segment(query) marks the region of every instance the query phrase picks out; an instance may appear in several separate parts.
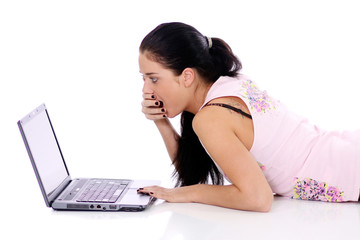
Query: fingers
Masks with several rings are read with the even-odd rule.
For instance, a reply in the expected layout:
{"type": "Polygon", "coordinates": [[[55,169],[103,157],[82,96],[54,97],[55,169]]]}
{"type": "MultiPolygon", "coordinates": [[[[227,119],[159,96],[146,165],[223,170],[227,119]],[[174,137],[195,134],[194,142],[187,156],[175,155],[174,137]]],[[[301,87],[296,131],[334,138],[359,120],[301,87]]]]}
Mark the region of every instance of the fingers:
{"type": "Polygon", "coordinates": [[[136,191],[140,194],[147,195],[157,198],[167,200],[165,196],[167,194],[164,194],[168,189],[162,187],[156,186],[150,186],[148,187],[140,188],[136,191]]]}
{"type": "Polygon", "coordinates": [[[163,107],[163,103],[164,102],[160,101],[153,99],[155,100],[149,100],[145,99],[142,101],[142,105],[143,107],[156,108],[161,108],[163,107]]]}
{"type": "Polygon", "coordinates": [[[155,99],[156,98],[154,94],[152,93],[143,93],[143,99],[155,99]]]}
{"type": "Polygon", "coordinates": [[[186,202],[186,198],[184,198],[184,195],[178,190],[182,190],[179,188],[177,188],[171,189],[158,186],[149,186],[147,187],[139,188],[138,191],[139,194],[145,194],[155,198],[164,200],[168,202],[186,202]]]}
{"type": "Polygon", "coordinates": [[[142,111],[148,119],[153,120],[157,120],[162,119],[167,117],[166,112],[166,110],[162,101],[157,100],[155,95],[150,93],[144,93],[143,96],[142,107],[142,111]]]}

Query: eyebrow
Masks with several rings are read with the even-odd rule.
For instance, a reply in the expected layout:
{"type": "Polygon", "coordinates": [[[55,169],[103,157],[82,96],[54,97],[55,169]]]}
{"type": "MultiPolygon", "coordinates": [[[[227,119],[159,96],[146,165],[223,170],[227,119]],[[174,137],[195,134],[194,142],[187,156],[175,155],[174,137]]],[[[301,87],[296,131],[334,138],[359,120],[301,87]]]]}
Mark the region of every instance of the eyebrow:
{"type": "Polygon", "coordinates": [[[151,72],[149,73],[145,73],[144,75],[148,76],[156,74],[157,74],[159,73],[151,72]]]}
{"type": "Polygon", "coordinates": [[[143,74],[140,72],[142,75],[148,76],[156,74],[157,74],[159,73],[153,72],[151,72],[143,74]]]}

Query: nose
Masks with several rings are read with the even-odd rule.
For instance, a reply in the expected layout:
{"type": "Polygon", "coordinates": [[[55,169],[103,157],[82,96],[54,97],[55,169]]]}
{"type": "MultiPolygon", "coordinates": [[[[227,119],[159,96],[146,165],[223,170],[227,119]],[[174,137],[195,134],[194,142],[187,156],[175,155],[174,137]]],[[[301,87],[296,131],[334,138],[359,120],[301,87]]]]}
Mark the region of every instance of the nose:
{"type": "Polygon", "coordinates": [[[153,91],[149,85],[150,85],[148,82],[148,80],[144,80],[144,83],[142,91],[144,93],[153,93],[153,91]]]}

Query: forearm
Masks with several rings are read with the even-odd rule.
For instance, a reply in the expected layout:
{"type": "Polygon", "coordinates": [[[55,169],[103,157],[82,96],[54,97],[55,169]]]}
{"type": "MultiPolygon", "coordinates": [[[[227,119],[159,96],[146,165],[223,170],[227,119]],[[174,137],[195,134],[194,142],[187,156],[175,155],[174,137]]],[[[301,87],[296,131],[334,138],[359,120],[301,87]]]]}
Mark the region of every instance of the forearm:
{"type": "Polygon", "coordinates": [[[177,153],[178,147],[178,142],[179,136],[175,129],[173,127],[168,118],[154,121],[163,139],[169,155],[172,161],[175,159],[177,153]]]}
{"type": "Polygon", "coordinates": [[[255,188],[251,187],[246,191],[241,191],[234,185],[228,185],[224,186],[218,185],[197,184],[195,185],[173,188],[165,188],[158,186],[150,186],[138,189],[139,192],[147,193],[156,198],[163,199],[169,202],[180,203],[193,202],[241,210],[264,212],[270,211],[273,200],[273,194],[271,189],[257,187],[255,188]]]}
{"type": "Polygon", "coordinates": [[[267,212],[270,210],[272,204],[273,198],[273,194],[269,192],[270,193],[256,193],[256,191],[249,193],[241,192],[236,186],[232,185],[227,185],[223,186],[219,185],[214,185],[198,184],[196,185],[188,186],[183,189],[188,201],[218,206],[235,209],[252,211],[267,212]]]}

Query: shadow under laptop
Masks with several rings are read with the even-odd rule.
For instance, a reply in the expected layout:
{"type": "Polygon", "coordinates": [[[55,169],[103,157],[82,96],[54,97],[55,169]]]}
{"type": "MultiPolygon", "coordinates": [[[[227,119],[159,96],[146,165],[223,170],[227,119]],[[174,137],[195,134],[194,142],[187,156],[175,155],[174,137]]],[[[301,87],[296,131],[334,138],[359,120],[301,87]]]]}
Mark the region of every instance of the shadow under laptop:
{"type": "Polygon", "coordinates": [[[57,221],[66,222],[79,222],[79,219],[88,223],[95,228],[99,225],[116,228],[122,227],[128,233],[134,233],[139,237],[145,237],[148,239],[233,239],[235,235],[240,239],[253,237],[255,233],[258,238],[276,237],[279,232],[289,235],[294,235],[294,229],[307,229],[307,233],[317,236],[319,235],[331,238],[335,234],[348,231],[353,232],[353,226],[360,224],[360,203],[345,203],[341,204],[307,201],[293,200],[276,196],[270,213],[262,213],[242,211],[207,205],[194,203],[169,203],[162,200],[158,200],[152,205],[142,212],[110,212],[52,211],[51,215],[56,216],[57,221]],[[338,229],[335,233],[331,231],[324,231],[324,229],[338,229]]]}

